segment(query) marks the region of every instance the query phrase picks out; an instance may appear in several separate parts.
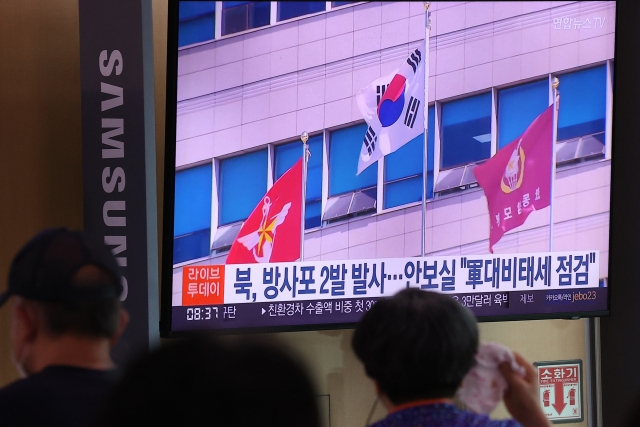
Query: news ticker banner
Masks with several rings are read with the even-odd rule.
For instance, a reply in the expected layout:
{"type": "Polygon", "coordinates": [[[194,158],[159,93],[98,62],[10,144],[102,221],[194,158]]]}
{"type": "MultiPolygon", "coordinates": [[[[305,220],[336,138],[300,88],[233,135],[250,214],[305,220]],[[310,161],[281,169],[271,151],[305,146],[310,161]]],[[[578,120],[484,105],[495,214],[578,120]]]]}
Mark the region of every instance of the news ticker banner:
{"type": "Polygon", "coordinates": [[[599,251],[576,251],[547,253],[504,255],[421,257],[335,261],[318,261],[286,263],[185,266],[182,270],[182,305],[173,307],[174,329],[225,328],[356,322],[379,298],[390,296],[407,287],[412,287],[445,293],[469,308],[478,316],[495,316],[606,310],[607,289],[599,286],[599,251]]]}
{"type": "MultiPolygon", "coordinates": [[[[309,300],[263,303],[190,306],[172,306],[172,330],[177,331],[212,329],[232,329],[274,327],[297,327],[295,326],[349,324],[356,323],[382,297],[346,298],[328,300],[309,300]]],[[[563,314],[583,313],[603,311],[607,310],[608,291],[607,287],[582,289],[574,287],[566,290],[557,290],[509,291],[466,294],[451,294],[452,298],[468,308],[478,317],[536,316],[547,314],[555,316],[563,314]]]]}
{"type": "Polygon", "coordinates": [[[236,264],[201,266],[184,266],[182,272],[182,306],[248,303],[336,299],[390,296],[407,287],[412,287],[452,294],[526,290],[539,290],[599,287],[599,251],[594,251],[563,252],[505,255],[418,257],[334,261],[319,261],[261,264],[236,264]]]}

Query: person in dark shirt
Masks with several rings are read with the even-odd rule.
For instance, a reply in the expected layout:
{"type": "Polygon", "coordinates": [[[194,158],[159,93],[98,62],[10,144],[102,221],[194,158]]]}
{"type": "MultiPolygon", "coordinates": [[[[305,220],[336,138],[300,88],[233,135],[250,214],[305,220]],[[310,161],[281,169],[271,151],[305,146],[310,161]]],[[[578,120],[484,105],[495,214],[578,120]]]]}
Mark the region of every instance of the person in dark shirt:
{"type": "Polygon", "coordinates": [[[0,297],[0,306],[11,299],[11,324],[12,360],[24,378],[0,389],[0,425],[4,427],[17,426],[89,426],[105,396],[115,380],[116,370],[109,351],[124,330],[129,317],[121,307],[120,296],[122,292],[121,277],[116,261],[106,246],[90,244],[81,233],[61,228],[46,230],[35,236],[15,257],[10,268],[7,290],[0,297]]]}
{"type": "Polygon", "coordinates": [[[103,408],[98,416],[94,427],[184,426],[205,425],[233,427],[320,427],[319,411],[312,382],[303,366],[292,352],[270,338],[268,342],[253,336],[236,337],[224,340],[213,336],[197,335],[181,341],[175,341],[143,357],[129,367],[120,382],[110,393],[103,408]]]}
{"type": "Polygon", "coordinates": [[[524,377],[513,372],[508,363],[500,364],[500,370],[509,385],[503,400],[515,420],[491,420],[488,416],[458,409],[452,400],[464,377],[474,365],[479,342],[477,324],[473,314],[450,297],[442,294],[414,289],[405,289],[392,297],[379,300],[363,317],[357,326],[352,339],[352,346],[356,355],[363,363],[368,376],[373,379],[379,399],[389,411],[388,416],[372,426],[379,427],[468,427],[546,427],[550,425],[538,403],[535,372],[532,366],[516,353],[516,361],[527,370],[524,377]]]}

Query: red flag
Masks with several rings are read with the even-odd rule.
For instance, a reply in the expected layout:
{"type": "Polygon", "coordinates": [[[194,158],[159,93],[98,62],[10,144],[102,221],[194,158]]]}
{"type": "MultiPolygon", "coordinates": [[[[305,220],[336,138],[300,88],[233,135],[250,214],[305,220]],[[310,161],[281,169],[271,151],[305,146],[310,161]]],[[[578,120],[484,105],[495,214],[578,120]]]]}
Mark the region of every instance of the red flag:
{"type": "Polygon", "coordinates": [[[295,261],[300,258],[302,183],[302,158],[278,179],[262,199],[245,222],[232,246],[227,259],[227,264],[253,263],[260,262],[284,262],[295,261]]]}
{"type": "Polygon", "coordinates": [[[553,105],[549,107],[537,117],[521,136],[498,151],[493,157],[483,164],[476,167],[473,172],[486,196],[490,218],[490,252],[493,253],[493,247],[507,231],[523,224],[530,213],[550,205],[550,183],[552,148],[553,105]]]}

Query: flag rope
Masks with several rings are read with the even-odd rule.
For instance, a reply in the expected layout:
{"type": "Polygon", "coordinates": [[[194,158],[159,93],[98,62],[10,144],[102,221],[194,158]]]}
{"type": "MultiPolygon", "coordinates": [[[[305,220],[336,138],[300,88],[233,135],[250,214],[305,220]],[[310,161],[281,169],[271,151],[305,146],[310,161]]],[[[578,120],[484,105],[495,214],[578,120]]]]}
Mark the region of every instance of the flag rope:
{"type": "Polygon", "coordinates": [[[428,110],[429,110],[428,103],[429,99],[428,96],[429,60],[430,55],[429,48],[430,26],[430,11],[429,13],[430,2],[424,2],[425,12],[425,35],[424,64],[424,105],[423,109],[424,121],[423,146],[423,178],[422,201],[421,252],[421,256],[425,257],[426,247],[425,237],[426,227],[426,195],[428,183],[428,179],[427,175],[428,171],[428,110]]]}
{"type": "Polygon", "coordinates": [[[554,219],[553,215],[554,211],[553,206],[556,169],[556,153],[557,131],[559,111],[559,103],[560,93],[558,88],[560,83],[558,78],[556,77],[552,81],[553,91],[553,118],[551,160],[550,193],[549,205],[550,209],[549,216],[549,252],[553,252],[554,219]]]}
{"type": "Polygon", "coordinates": [[[308,135],[306,131],[301,134],[301,139],[303,144],[302,179],[302,190],[301,213],[300,245],[300,261],[304,261],[304,247],[305,225],[306,203],[306,191],[307,169],[307,165],[308,157],[310,154],[307,143],[308,139],[308,135]]]}

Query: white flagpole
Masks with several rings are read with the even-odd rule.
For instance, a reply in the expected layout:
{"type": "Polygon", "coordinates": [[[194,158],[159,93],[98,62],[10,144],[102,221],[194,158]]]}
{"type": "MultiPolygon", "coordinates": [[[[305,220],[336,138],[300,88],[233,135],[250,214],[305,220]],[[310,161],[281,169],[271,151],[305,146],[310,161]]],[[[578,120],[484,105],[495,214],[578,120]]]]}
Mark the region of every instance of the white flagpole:
{"type": "Polygon", "coordinates": [[[300,261],[304,261],[304,248],[305,226],[306,200],[306,190],[307,172],[307,168],[308,154],[309,154],[307,142],[309,137],[306,131],[301,134],[300,138],[303,144],[303,151],[302,174],[302,191],[301,214],[300,248],[300,261]]]}
{"type": "Polygon", "coordinates": [[[553,243],[554,221],[553,212],[554,214],[553,205],[556,169],[556,150],[557,132],[559,109],[560,94],[558,89],[560,82],[558,78],[554,77],[552,81],[553,93],[553,101],[554,105],[553,110],[552,147],[552,151],[550,179],[550,199],[549,228],[549,252],[553,252],[553,243]]]}
{"type": "Polygon", "coordinates": [[[427,176],[428,162],[428,155],[427,151],[428,147],[428,109],[429,67],[429,59],[430,55],[429,50],[430,24],[430,11],[429,13],[430,2],[424,2],[425,12],[425,26],[424,71],[424,104],[423,108],[424,114],[424,126],[423,149],[423,180],[422,203],[422,215],[421,238],[421,256],[425,257],[426,205],[426,194],[428,182],[427,176]]]}

